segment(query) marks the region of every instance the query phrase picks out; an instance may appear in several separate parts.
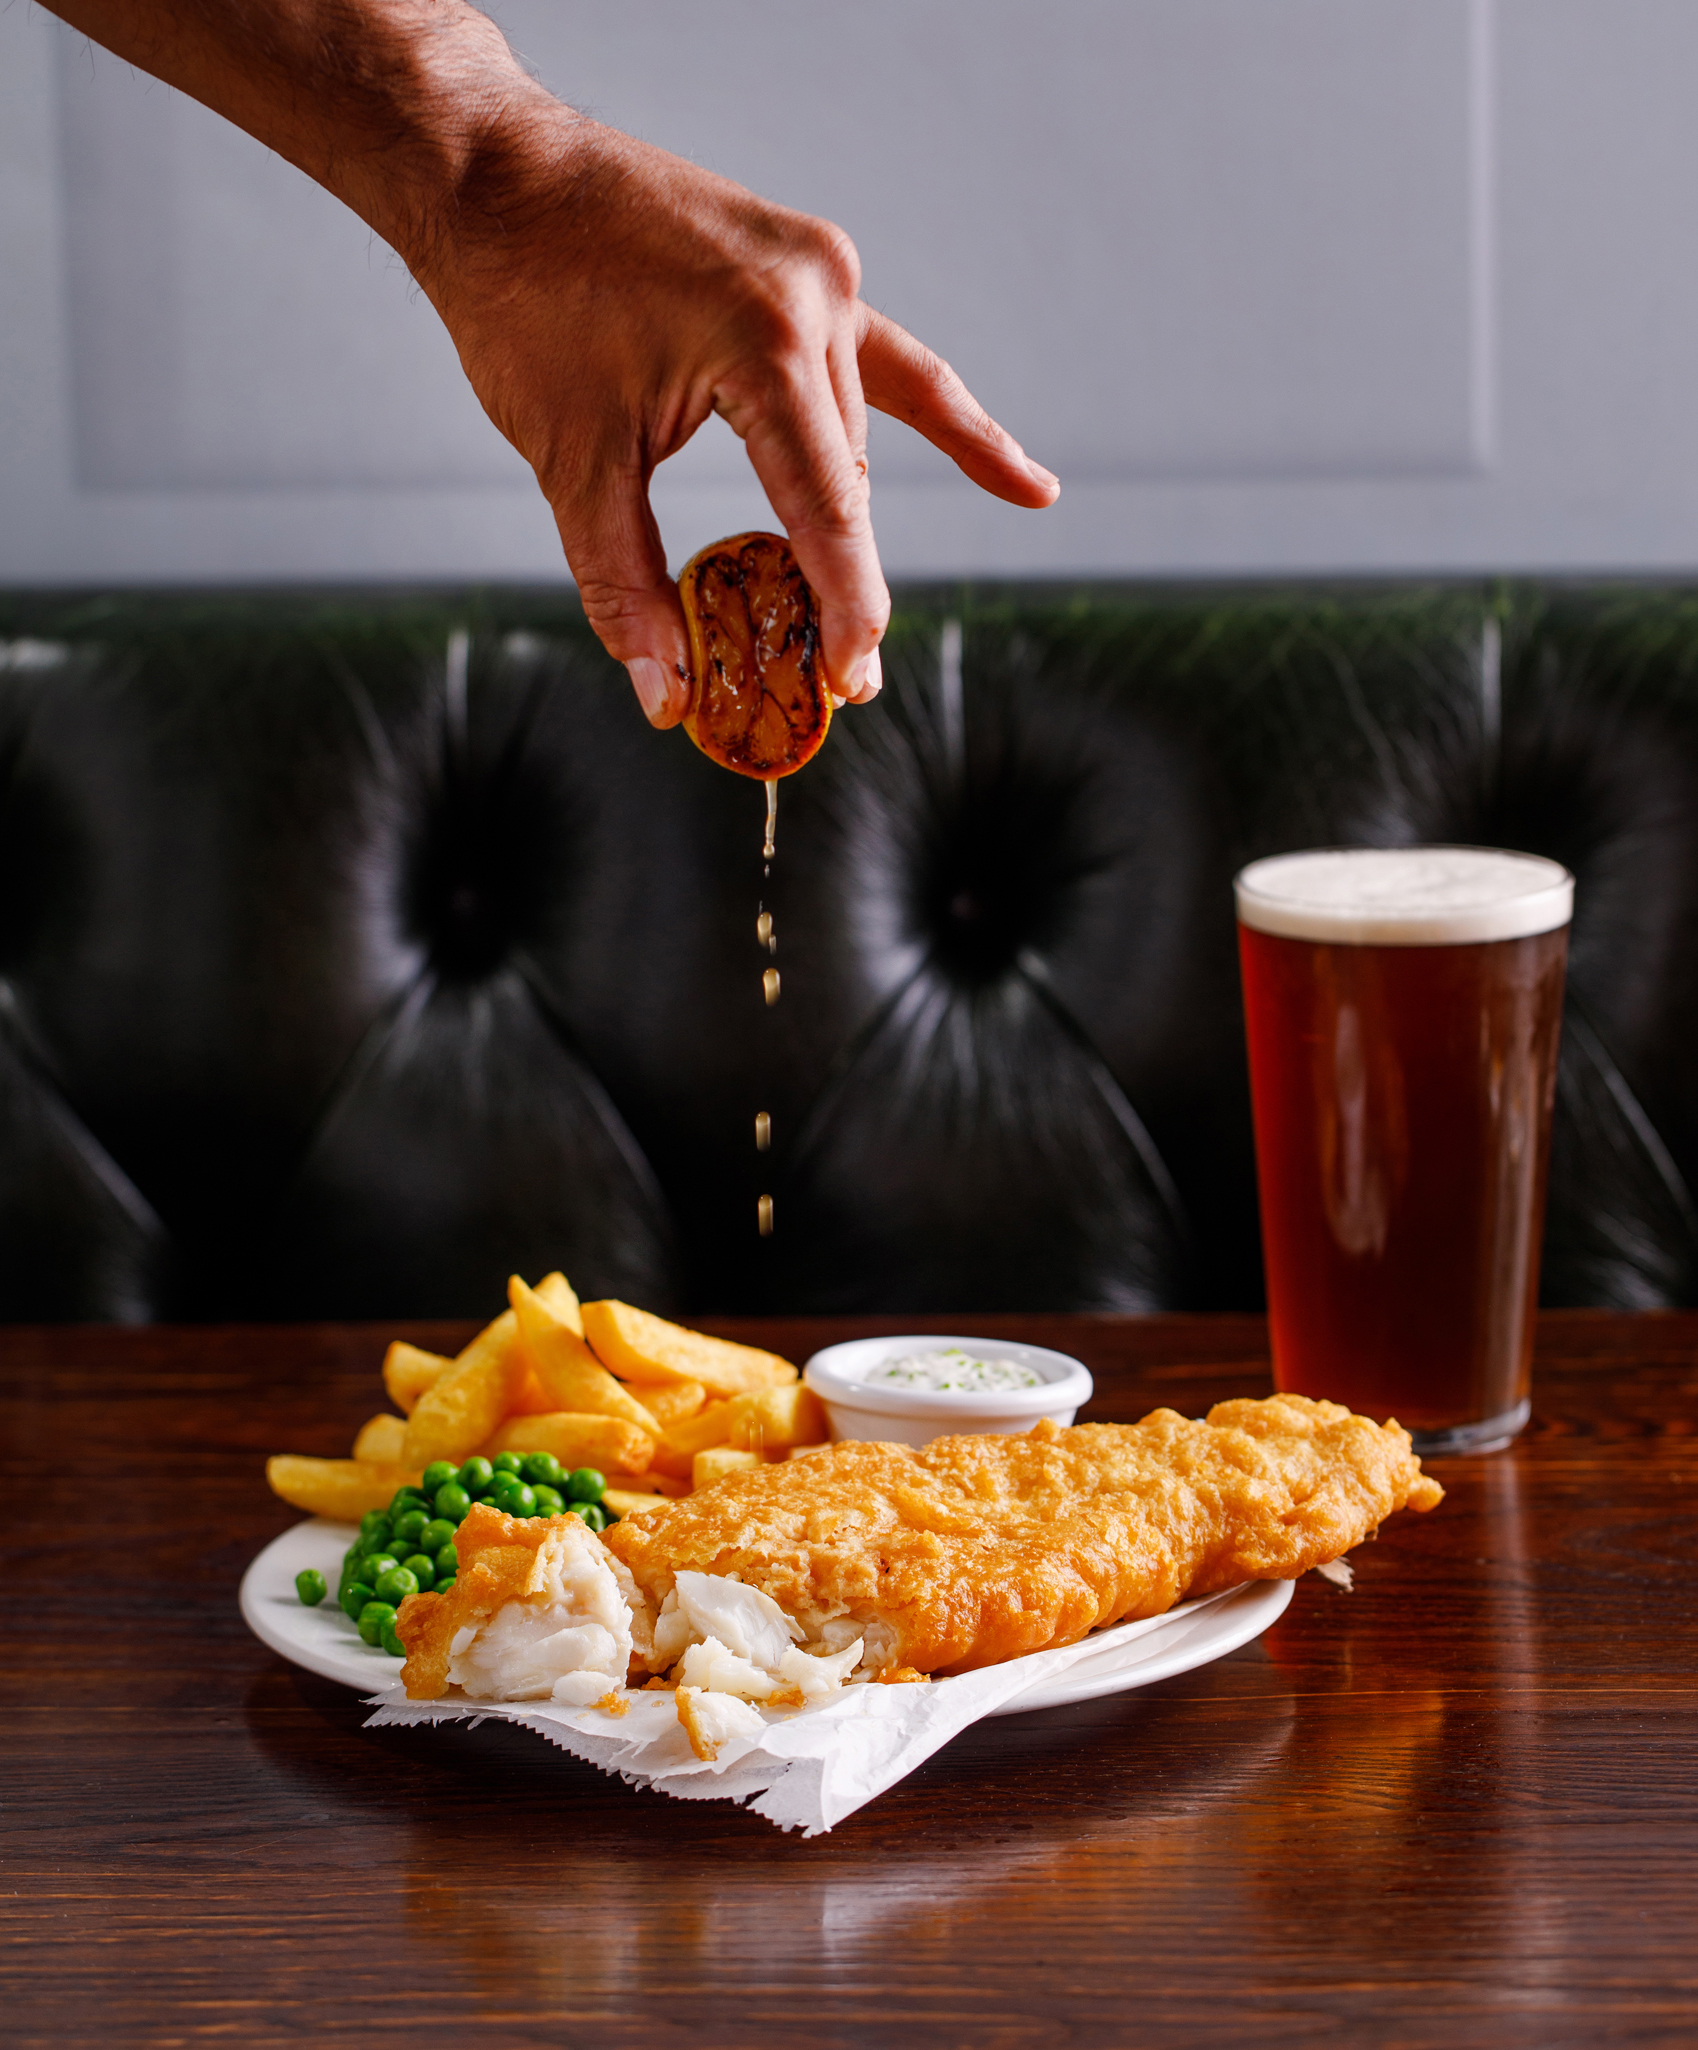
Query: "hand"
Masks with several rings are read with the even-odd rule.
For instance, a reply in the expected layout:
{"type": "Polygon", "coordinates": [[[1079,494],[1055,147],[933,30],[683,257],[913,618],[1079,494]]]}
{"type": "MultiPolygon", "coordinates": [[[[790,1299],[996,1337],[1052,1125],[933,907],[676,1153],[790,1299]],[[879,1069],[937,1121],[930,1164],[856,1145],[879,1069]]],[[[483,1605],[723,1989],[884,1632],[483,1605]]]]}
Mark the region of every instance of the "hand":
{"type": "Polygon", "coordinates": [[[652,473],[716,410],[738,433],[820,603],[826,669],[841,697],[864,701],[879,688],[878,643],[890,611],[867,512],[866,405],[917,427],[987,491],[1029,508],[1050,504],[1059,485],[983,412],[947,365],[858,299],[859,259],[844,233],[575,114],[527,76],[488,17],[461,0],[46,0],[55,12],[125,58],[224,114],[343,199],[401,254],[443,317],[485,410],[537,471],[593,627],[630,671],[644,709],[657,726],[675,724],[689,705],[688,640],[646,493],[652,473]]]}
{"type": "Polygon", "coordinates": [[[647,495],[652,472],[717,411],[738,434],[820,604],[826,670],[840,696],[861,703],[880,687],[878,644],[890,610],[867,509],[866,405],[913,424],[984,488],[1020,506],[1045,507],[1060,489],[978,405],[947,364],[858,299],[859,263],[849,238],[828,223],[770,204],[735,184],[551,104],[523,109],[499,170],[451,235],[410,261],[457,343],[463,367],[494,423],[531,463],[548,498],[590,622],[612,654],[628,665],[644,711],[656,726],[672,726],[688,709],[691,685],[684,620],[647,495]]]}

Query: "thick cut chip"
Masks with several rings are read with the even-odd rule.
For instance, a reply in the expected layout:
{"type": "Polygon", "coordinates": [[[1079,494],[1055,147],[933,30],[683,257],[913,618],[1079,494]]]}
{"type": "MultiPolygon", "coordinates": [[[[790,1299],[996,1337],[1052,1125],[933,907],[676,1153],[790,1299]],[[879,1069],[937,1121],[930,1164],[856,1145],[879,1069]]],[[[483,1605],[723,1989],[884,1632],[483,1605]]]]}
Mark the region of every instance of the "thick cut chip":
{"type": "Polygon", "coordinates": [[[537,1291],[531,1290],[519,1276],[512,1276],[509,1283],[509,1299],[518,1321],[520,1347],[538,1384],[549,1399],[547,1410],[603,1414],[622,1418],[652,1437],[659,1437],[662,1427],[638,1399],[627,1391],[595,1357],[579,1331],[537,1291]]]}
{"type": "Polygon", "coordinates": [[[760,1465],[763,1460],[758,1452],[726,1446],[718,1446],[696,1453],[692,1463],[692,1488],[698,1491],[710,1485],[728,1473],[760,1465]]]}
{"type": "Polygon", "coordinates": [[[389,1346],[383,1362],[382,1375],[388,1395],[405,1416],[409,1416],[423,1395],[453,1367],[452,1359],[396,1340],[389,1346]]]}
{"type": "Polygon", "coordinates": [[[541,1415],[509,1418],[477,1449],[490,1458],[500,1452],[550,1452],[568,1469],[591,1467],[603,1472],[611,1470],[642,1474],[652,1459],[655,1439],[626,1420],[601,1414],[558,1412],[541,1415]]]}
{"type": "MultiPolygon", "coordinates": [[[[406,1417],[410,1415],[423,1395],[454,1368],[455,1360],[396,1341],[389,1347],[382,1370],[387,1391],[406,1417]]],[[[539,1414],[562,1406],[543,1390],[533,1373],[524,1374],[510,1400],[513,1414],[539,1414]]],[[[570,1307],[575,1317],[577,1308],[575,1296],[570,1307]]]]}
{"type": "Polygon", "coordinates": [[[695,687],[685,727],[694,743],[715,762],[745,775],[767,781],[795,772],[819,750],[829,728],[832,698],[821,649],[817,602],[786,542],[779,536],[756,532],[734,536],[702,551],[687,564],[678,582],[688,629],[695,687]]]}
{"type": "Polygon", "coordinates": [[[385,1509],[399,1487],[418,1483],[419,1469],[354,1460],[330,1460],[294,1455],[276,1455],[267,1461],[266,1478],[274,1493],[293,1506],[308,1513],[336,1521],[355,1522],[368,1511],[385,1509]]]}
{"type": "Polygon", "coordinates": [[[406,1428],[406,1419],[385,1413],[380,1413],[370,1418],[360,1431],[352,1448],[352,1456],[356,1462],[399,1465],[403,1463],[406,1428]]]}
{"type": "Polygon", "coordinates": [[[656,1451],[655,1463],[663,1472],[693,1474],[695,1457],[711,1448],[727,1446],[760,1454],[787,1450],[794,1445],[817,1444],[827,1435],[827,1420],[818,1398],[801,1382],[753,1391],[711,1406],[668,1430],[656,1451]]]}
{"type": "Polygon", "coordinates": [[[697,1381],[715,1396],[725,1397],[797,1381],[798,1371],[792,1364],[764,1351],[694,1332],[617,1301],[607,1300],[582,1305],[585,1335],[599,1360],[620,1378],[636,1383],[697,1381]]]}
{"type": "Polygon", "coordinates": [[[642,1386],[642,1403],[663,1431],[694,1416],[708,1405],[707,1389],[698,1381],[650,1382],[642,1386]]]}
{"type": "Polygon", "coordinates": [[[562,1272],[556,1271],[548,1275],[536,1285],[535,1293],[551,1311],[581,1337],[582,1327],[579,1299],[562,1272]]]}
{"type": "Polygon", "coordinates": [[[438,1460],[460,1461],[479,1448],[501,1421],[512,1414],[529,1369],[519,1348],[517,1318],[510,1309],[476,1336],[445,1373],[419,1399],[407,1423],[405,1460],[419,1468],[438,1460]]]}
{"type": "Polygon", "coordinates": [[[603,1492],[602,1505],[614,1516],[621,1519],[659,1505],[668,1499],[665,1495],[630,1487],[616,1487],[610,1484],[603,1492]]]}
{"type": "Polygon", "coordinates": [[[617,1469],[604,1469],[608,1488],[631,1492],[647,1497],[674,1498],[686,1495],[690,1492],[689,1480],[648,1467],[638,1473],[617,1469]]]}

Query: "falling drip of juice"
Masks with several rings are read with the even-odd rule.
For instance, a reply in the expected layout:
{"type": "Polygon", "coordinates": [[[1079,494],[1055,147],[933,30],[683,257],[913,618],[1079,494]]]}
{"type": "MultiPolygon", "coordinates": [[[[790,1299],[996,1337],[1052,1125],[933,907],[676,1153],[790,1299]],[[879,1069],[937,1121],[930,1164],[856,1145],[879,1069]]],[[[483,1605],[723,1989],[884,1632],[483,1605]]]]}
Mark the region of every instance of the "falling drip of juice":
{"type": "MultiPolygon", "coordinates": [[[[775,850],[777,787],[776,778],[766,781],[766,825],[763,849],[763,876],[770,876],[775,850]]],[[[756,927],[758,943],[771,955],[775,954],[777,944],[773,916],[759,905],[756,927]]],[[[774,1229],[773,1197],[763,1192],[757,1200],[757,1223],[760,1236],[771,1237],[774,1229]]],[[[771,1120],[768,1112],[762,1111],[755,1116],[755,1144],[758,1152],[767,1153],[771,1145],[771,1120]]],[[[780,977],[776,968],[768,966],[763,973],[762,984],[765,1003],[769,1008],[777,1003],[780,993],[780,977]]]]}

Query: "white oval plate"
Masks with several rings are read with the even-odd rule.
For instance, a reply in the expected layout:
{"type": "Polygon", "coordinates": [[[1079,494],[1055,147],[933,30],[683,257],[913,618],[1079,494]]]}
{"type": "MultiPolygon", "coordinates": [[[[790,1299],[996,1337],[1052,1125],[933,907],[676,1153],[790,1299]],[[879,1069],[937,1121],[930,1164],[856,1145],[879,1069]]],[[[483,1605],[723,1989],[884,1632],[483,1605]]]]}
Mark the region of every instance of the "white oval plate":
{"type": "MultiPolygon", "coordinates": [[[[399,1661],[361,1641],[333,1598],[344,1554],[358,1533],[355,1526],[314,1519],[295,1526],[268,1545],[248,1568],[240,1587],[241,1614],[259,1639],[286,1659],[315,1674],[369,1694],[393,1685],[400,1673],[399,1661]],[[303,1605],[295,1592],[294,1577],[309,1566],[322,1572],[331,1591],[317,1608],[303,1605]]],[[[1060,1706],[1148,1685],[1212,1662],[1261,1634],[1284,1610],[1292,1597],[1292,1582],[1256,1582],[1177,1607],[1158,1619],[1115,1626],[1100,1633],[1100,1647],[1057,1675],[1004,1702],[993,1714],[1004,1715],[1060,1706]]]]}

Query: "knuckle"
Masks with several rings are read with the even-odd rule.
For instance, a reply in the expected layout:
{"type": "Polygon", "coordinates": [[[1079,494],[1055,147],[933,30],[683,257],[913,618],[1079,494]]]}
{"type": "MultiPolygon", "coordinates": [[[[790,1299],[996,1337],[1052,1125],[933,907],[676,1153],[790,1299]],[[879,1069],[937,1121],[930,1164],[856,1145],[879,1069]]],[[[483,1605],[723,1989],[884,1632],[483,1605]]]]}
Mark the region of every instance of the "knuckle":
{"type": "Polygon", "coordinates": [[[805,487],[803,500],[792,523],[792,533],[836,549],[859,545],[867,536],[866,499],[858,477],[848,479],[824,478],[813,480],[811,489],[805,487]]]}
{"type": "Polygon", "coordinates": [[[858,295],[861,281],[861,264],[856,246],[848,234],[834,223],[821,220],[815,222],[815,264],[833,295],[852,300],[858,295]]]}
{"type": "Polygon", "coordinates": [[[576,578],[578,595],[587,620],[610,654],[622,661],[647,651],[648,636],[644,631],[650,621],[653,606],[645,591],[591,574],[581,574],[576,578]]]}
{"type": "Polygon", "coordinates": [[[813,325],[804,306],[795,294],[768,291],[752,299],[746,313],[747,333],[760,358],[776,367],[800,363],[809,353],[813,325]]]}

